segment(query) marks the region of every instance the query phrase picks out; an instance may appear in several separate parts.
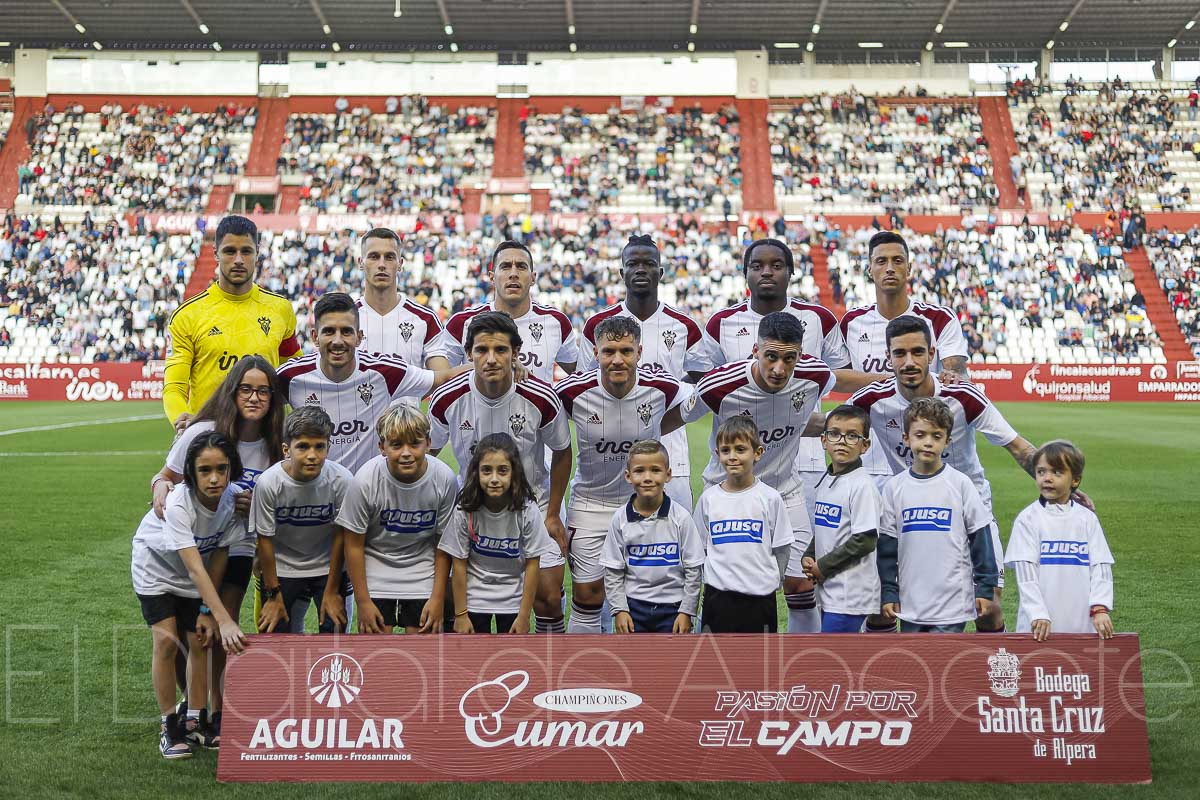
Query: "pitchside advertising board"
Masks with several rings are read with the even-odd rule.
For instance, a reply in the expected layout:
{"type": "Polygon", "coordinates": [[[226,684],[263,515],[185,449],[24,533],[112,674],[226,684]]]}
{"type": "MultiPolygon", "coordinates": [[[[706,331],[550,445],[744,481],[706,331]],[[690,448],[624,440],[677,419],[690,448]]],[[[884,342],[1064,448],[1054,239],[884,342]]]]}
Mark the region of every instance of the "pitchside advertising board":
{"type": "Polygon", "coordinates": [[[598,637],[490,636],[253,636],[246,652],[231,659],[226,684],[218,778],[222,781],[850,781],[1148,782],[1151,778],[1138,637],[1131,633],[1106,641],[1083,635],[1062,635],[1040,644],[1028,636],[934,635],[857,636],[649,635],[598,637]]]}

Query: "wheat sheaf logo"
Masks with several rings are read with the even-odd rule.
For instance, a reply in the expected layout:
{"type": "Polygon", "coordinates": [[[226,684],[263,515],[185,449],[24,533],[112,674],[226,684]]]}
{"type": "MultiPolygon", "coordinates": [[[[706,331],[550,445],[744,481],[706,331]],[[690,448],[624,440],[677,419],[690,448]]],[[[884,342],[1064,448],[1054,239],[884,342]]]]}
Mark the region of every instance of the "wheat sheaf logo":
{"type": "Polygon", "coordinates": [[[359,662],[344,653],[330,653],[317,660],[310,669],[308,676],[308,690],[316,702],[329,708],[338,708],[348,705],[357,697],[363,686],[363,672],[359,662]]]}

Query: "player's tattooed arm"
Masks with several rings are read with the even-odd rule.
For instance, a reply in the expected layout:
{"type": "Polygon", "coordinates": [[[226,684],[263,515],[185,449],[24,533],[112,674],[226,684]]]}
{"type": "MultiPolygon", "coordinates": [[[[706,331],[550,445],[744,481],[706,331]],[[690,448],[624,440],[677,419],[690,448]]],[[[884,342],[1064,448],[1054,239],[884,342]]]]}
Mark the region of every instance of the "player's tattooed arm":
{"type": "Polygon", "coordinates": [[[971,383],[967,365],[967,358],[964,356],[949,356],[942,359],[942,371],[938,378],[944,383],[971,383]]]}
{"type": "Polygon", "coordinates": [[[1014,440],[1005,445],[1006,449],[1022,469],[1028,473],[1031,477],[1035,477],[1035,466],[1034,459],[1037,449],[1032,443],[1018,435],[1014,440]]]}

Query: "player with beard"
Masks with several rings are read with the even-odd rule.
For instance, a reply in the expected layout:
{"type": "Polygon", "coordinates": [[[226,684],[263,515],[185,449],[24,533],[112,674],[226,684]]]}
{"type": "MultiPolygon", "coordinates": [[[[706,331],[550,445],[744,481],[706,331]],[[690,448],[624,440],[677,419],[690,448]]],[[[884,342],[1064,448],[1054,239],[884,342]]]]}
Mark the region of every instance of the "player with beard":
{"type": "Polygon", "coordinates": [[[531,291],[536,276],[531,252],[524,244],[507,239],[496,246],[489,261],[493,290],[492,300],[455,314],[446,323],[447,346],[449,362],[455,366],[465,363],[469,356],[464,347],[467,328],[474,316],[487,311],[500,311],[509,315],[516,324],[523,343],[520,354],[520,362],[528,372],[548,383],[553,383],[555,363],[567,374],[574,373],[579,355],[577,338],[569,318],[559,310],[532,302],[531,291]]]}
{"type": "Polygon", "coordinates": [[[360,241],[361,255],[358,263],[364,274],[365,289],[362,297],[357,301],[363,337],[359,347],[362,351],[396,356],[411,364],[435,371],[448,369],[446,337],[441,322],[432,310],[401,294],[397,286],[397,274],[404,262],[399,235],[387,228],[374,228],[367,232],[360,241]]]}
{"type": "MultiPolygon", "coordinates": [[[[663,274],[660,251],[649,235],[634,235],[621,252],[622,265],[621,273],[626,289],[626,300],[594,315],[585,323],[580,358],[581,371],[596,367],[597,330],[605,320],[620,316],[628,317],[636,321],[640,329],[641,363],[664,371],[676,380],[696,383],[713,365],[700,326],[685,313],[659,300],[659,289],[663,274]]],[[[689,454],[686,431],[681,429],[663,438],[671,458],[672,479],[667,486],[666,491],[673,501],[692,509],[689,454]]]]}

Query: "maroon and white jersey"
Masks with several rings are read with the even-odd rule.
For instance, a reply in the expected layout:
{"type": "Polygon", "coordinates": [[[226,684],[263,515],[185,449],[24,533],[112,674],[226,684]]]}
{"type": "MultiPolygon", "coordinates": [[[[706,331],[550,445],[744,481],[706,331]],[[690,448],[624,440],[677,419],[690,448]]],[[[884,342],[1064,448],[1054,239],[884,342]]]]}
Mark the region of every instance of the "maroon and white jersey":
{"type": "Polygon", "coordinates": [[[279,368],[278,375],[289,403],[295,410],[307,405],[321,406],[332,419],[334,428],[330,443],[329,458],[355,473],[364,464],[379,453],[374,428],[375,423],[394,401],[410,398],[418,399],[430,392],[435,377],[432,371],[415,366],[393,356],[357,352],[354,372],[341,382],[332,381],[320,370],[319,353],[314,353],[291,360],[279,368]]]}
{"type": "Polygon", "coordinates": [[[403,296],[396,307],[386,314],[379,314],[361,298],[356,304],[359,310],[360,327],[365,335],[358,349],[363,352],[397,356],[409,363],[424,367],[428,358],[436,356],[449,356],[442,324],[433,311],[409,298],[403,296]]]}
{"type": "MultiPolygon", "coordinates": [[[[991,508],[991,491],[976,449],[976,432],[981,433],[993,445],[1006,446],[1018,437],[1018,433],[979,389],[971,384],[944,385],[934,376],[934,396],[944,401],[953,414],[954,422],[948,447],[942,455],[947,464],[971,479],[989,512],[991,508]]],[[[885,453],[893,475],[912,467],[912,451],[905,445],[902,438],[904,412],[911,403],[898,390],[896,379],[871,383],[854,394],[848,402],[868,411],[871,417],[872,449],[885,453]]]]}
{"type": "MultiPolygon", "coordinates": [[[[750,358],[757,339],[758,327],[764,315],[754,312],[748,299],[714,314],[704,328],[714,366],[750,358]]],[[[823,306],[790,298],[784,310],[799,320],[804,332],[801,352],[819,359],[832,369],[841,369],[850,366],[850,356],[835,315],[823,306]]],[[[800,471],[825,472],[825,455],[818,439],[808,437],[801,442],[796,466],[800,471]]]]}
{"type": "MultiPolygon", "coordinates": [[[[885,331],[889,321],[880,315],[874,303],[847,311],[843,316],[839,325],[851,358],[851,368],[869,373],[891,373],[892,369],[886,345],[885,331]]],[[[925,320],[930,330],[937,357],[930,368],[935,374],[941,371],[941,359],[954,356],[968,356],[968,347],[960,325],[954,313],[946,307],[910,301],[909,307],[901,316],[912,316],[925,320]]],[[[873,446],[864,454],[863,463],[869,473],[876,475],[893,474],[881,447],[873,446]]]]}
{"type": "Polygon", "coordinates": [[[751,416],[757,425],[765,452],[755,469],[756,476],[786,499],[803,494],[803,483],[796,472],[795,464],[803,432],[811,415],[819,406],[820,400],[832,390],[837,380],[830,368],[816,358],[801,354],[788,385],[778,392],[770,393],[761,388],[753,376],[754,358],[733,362],[709,372],[697,385],[694,397],[684,408],[685,421],[695,421],[711,411],[713,417],[709,440],[710,460],[703,473],[706,487],[719,483],[724,479],[724,471],[715,453],[717,429],[724,420],[740,415],[751,416]]]}
{"type": "MultiPolygon", "coordinates": [[[[637,319],[623,302],[596,313],[585,323],[582,336],[579,367],[581,371],[595,368],[597,363],[594,351],[596,327],[605,319],[616,316],[625,316],[634,319],[641,327],[641,343],[643,350],[640,364],[655,367],[682,382],[688,372],[707,372],[714,366],[700,325],[685,313],[664,303],[659,303],[657,310],[646,320],[637,319]]],[[[686,430],[681,429],[661,439],[670,453],[672,474],[676,477],[690,476],[690,463],[686,430]]]]}
{"type": "MultiPolygon", "coordinates": [[[[528,372],[550,384],[554,379],[555,363],[571,364],[579,362],[578,341],[569,318],[559,310],[532,302],[526,315],[514,319],[523,341],[518,359],[528,372]]],[[[494,303],[490,302],[453,314],[445,325],[446,343],[451,365],[458,366],[468,361],[463,344],[471,320],[479,313],[495,310],[494,303]]]]}
{"type": "Polygon", "coordinates": [[[549,475],[545,455],[546,449],[563,450],[570,447],[570,428],[559,398],[550,385],[532,376],[512,386],[506,394],[496,399],[487,398],[476,388],[473,371],[458,376],[440,387],[431,397],[429,409],[432,448],[443,448],[449,442],[459,466],[460,486],[463,481],[476,445],[483,437],[495,433],[510,434],[516,443],[526,477],[535,490],[538,504],[544,507],[549,491],[549,475]]]}
{"type": "Polygon", "coordinates": [[[638,367],[635,386],[623,398],[616,398],[604,388],[598,368],[575,374],[555,385],[555,390],[569,418],[574,421],[577,445],[576,468],[571,484],[570,507],[572,511],[611,511],[627,501],[633,490],[623,477],[628,455],[633,443],[647,439],[659,439],[663,415],[690,396],[690,388],[662,371],[644,365],[638,367]]]}

